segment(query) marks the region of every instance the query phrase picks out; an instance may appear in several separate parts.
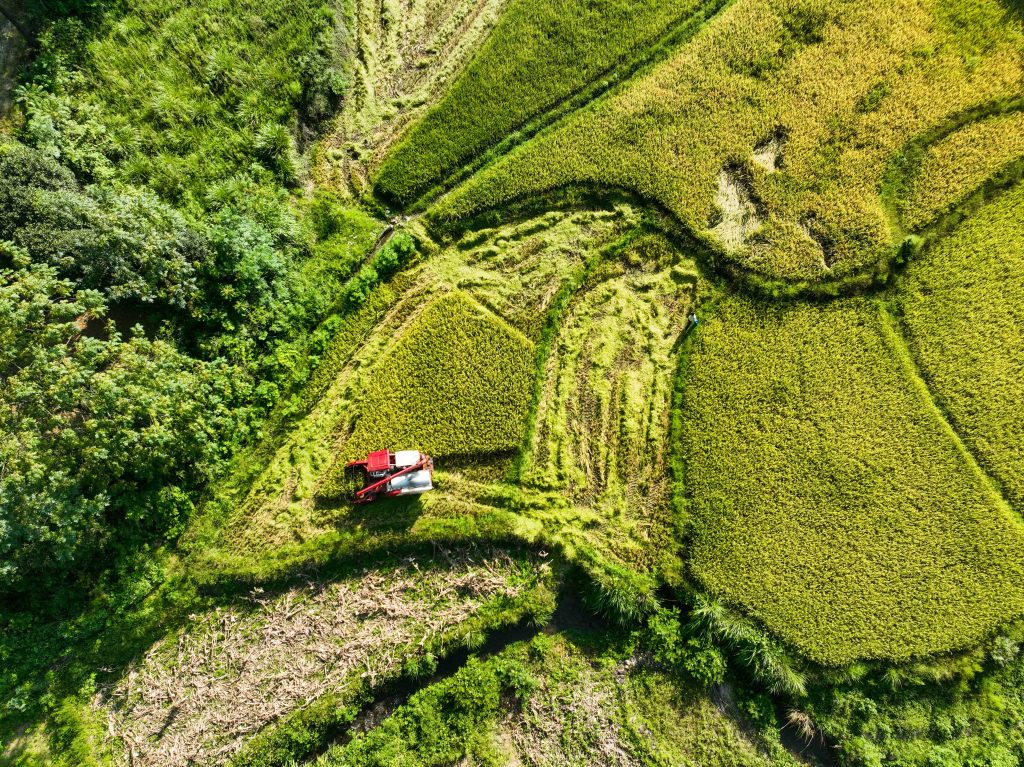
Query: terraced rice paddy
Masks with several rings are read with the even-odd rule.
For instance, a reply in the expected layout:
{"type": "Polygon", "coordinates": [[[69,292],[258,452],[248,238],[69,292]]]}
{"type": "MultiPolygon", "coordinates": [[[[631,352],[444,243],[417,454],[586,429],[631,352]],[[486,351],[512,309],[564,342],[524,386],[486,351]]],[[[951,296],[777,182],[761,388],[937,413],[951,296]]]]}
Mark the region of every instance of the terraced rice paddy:
{"type": "Polygon", "coordinates": [[[820,306],[763,307],[730,297],[703,326],[688,366],[684,392],[682,437],[686,463],[686,491],[695,523],[689,567],[704,587],[749,611],[769,628],[820,662],[839,665],[861,658],[905,659],[971,644],[1024,610],[1024,526],[986,478],[939,412],[913,370],[889,321],[874,302],[858,299],[820,306]]]}
{"type": "Polygon", "coordinates": [[[630,60],[636,59],[675,23],[685,20],[701,7],[697,2],[663,3],[652,0],[629,3],[613,0],[582,2],[578,0],[513,0],[497,25],[442,101],[414,125],[389,155],[374,178],[376,191],[404,205],[456,172],[533,119],[576,96],[600,79],[614,79],[617,69],[628,68],[630,60]]]}
{"type": "MultiPolygon", "coordinates": [[[[811,305],[773,305],[731,295],[722,275],[811,290],[830,283],[866,293],[889,270],[904,231],[925,232],[1001,173],[1009,185],[1020,156],[1021,32],[992,0],[968,8],[947,4],[738,0],[724,8],[643,6],[642,25],[593,52],[598,29],[569,14],[515,0],[508,7],[445,5],[401,10],[397,27],[358,5],[361,46],[378,51],[361,76],[386,78],[392,93],[420,93],[392,111],[369,98],[346,106],[343,121],[372,145],[374,190],[387,200],[409,202],[446,179],[453,185],[412,228],[423,250],[418,264],[372,295],[357,331],[364,339],[338,356],[333,381],[255,486],[229,515],[232,547],[317,540],[350,517],[333,499],[341,464],[383,444],[413,444],[439,457],[437,492],[417,502],[405,535],[487,518],[524,539],[553,542],[570,555],[680,582],[687,574],[812,658],[832,665],[862,658],[904,659],[968,645],[1024,610],[1019,591],[1018,523],[1000,493],[1020,504],[1013,422],[1015,335],[1007,329],[1002,346],[973,352],[970,378],[955,376],[948,361],[975,326],[950,318],[953,335],[931,331],[945,306],[960,305],[1001,329],[1019,321],[1009,302],[980,300],[1012,266],[1017,241],[1000,233],[993,206],[947,241],[937,233],[887,300],[903,314],[895,321],[870,296],[811,305]],[[688,22],[696,25],[659,53],[627,53],[688,22]],[[683,337],[688,311],[700,303],[713,312],[690,340],[683,337]],[[602,72],[625,72],[643,60],[649,63],[620,81],[599,83],[602,72]],[[588,52],[575,69],[558,57],[569,50],[588,52]],[[630,206],[614,201],[613,188],[639,195],[630,206]],[[374,125],[387,126],[391,139],[369,140],[374,125]],[[561,210],[517,218],[552,201],[561,210]],[[407,67],[423,55],[420,79],[407,67]],[[643,213],[654,202],[669,215],[643,213]],[[605,199],[603,213],[584,200],[605,199]]],[[[607,22],[617,7],[588,10],[607,22]]]]}
{"type": "MultiPolygon", "coordinates": [[[[236,553],[305,540],[331,532],[345,510],[332,507],[336,481],[344,461],[379,445],[381,439],[410,440],[444,458],[476,453],[475,463],[502,462],[522,444],[530,415],[535,363],[534,346],[562,288],[581,275],[593,247],[611,243],[629,224],[629,211],[557,214],[484,232],[442,252],[378,290],[337,336],[333,377],[318,400],[252,484],[226,490],[219,503],[230,510],[223,535],[236,553]],[[409,397],[429,408],[441,408],[428,428],[419,420],[410,421],[409,397]],[[423,365],[407,375],[420,377],[408,381],[401,367],[415,358],[423,365]],[[492,413],[490,433],[483,428],[480,414],[492,413]],[[437,381],[425,386],[422,378],[429,373],[437,381]]],[[[418,524],[460,513],[489,492],[470,481],[471,494],[451,498],[443,491],[424,499],[425,511],[418,524]]],[[[447,484],[465,489],[457,468],[447,484]]]]}
{"type": "Polygon", "coordinates": [[[1019,514],[1024,511],[1024,420],[1021,416],[1024,399],[1024,188],[1019,186],[986,205],[951,235],[910,266],[900,286],[897,302],[913,355],[936,400],[978,460],[996,480],[1019,514]]]}
{"type": "Polygon", "coordinates": [[[262,730],[264,740],[274,736],[274,727],[297,712],[308,719],[344,719],[347,707],[358,706],[367,693],[398,674],[413,661],[479,629],[514,604],[543,580],[544,567],[529,560],[494,551],[465,554],[444,552],[444,568],[410,558],[391,570],[363,572],[357,577],[332,583],[314,583],[275,594],[256,588],[242,601],[195,618],[188,630],[156,644],[116,685],[101,692],[93,703],[105,722],[112,763],[150,767],[192,764],[224,765],[237,756],[244,743],[262,730]]]}
{"type": "MultiPolygon", "coordinates": [[[[568,554],[679,582],[687,571],[705,588],[746,612],[812,659],[835,665],[866,657],[902,660],[969,645],[1022,611],[1018,521],[998,492],[1016,476],[979,450],[935,391],[910,324],[911,352],[904,348],[900,326],[870,298],[775,308],[730,295],[679,250],[670,225],[655,235],[635,208],[620,206],[605,213],[551,213],[473,233],[427,251],[421,264],[381,291],[374,328],[306,422],[335,434],[330,450],[308,444],[313,465],[291,452],[274,477],[279,496],[260,488],[234,517],[250,541],[321,537],[346,514],[329,504],[341,463],[381,444],[414,444],[441,457],[437,495],[420,501],[410,532],[471,515],[525,538],[556,543],[568,554]],[[715,311],[689,344],[682,336],[687,314],[699,298],[715,311]],[[673,405],[673,383],[683,350],[689,355],[679,401],[673,405]],[[680,490],[687,497],[686,516],[671,499],[680,490]],[[671,429],[673,406],[679,406],[678,445],[671,429]],[[669,470],[676,448],[686,474],[669,470]],[[968,551],[956,548],[957,540],[980,541],[968,551]],[[679,535],[689,520],[689,550],[679,535]]],[[[884,201],[865,179],[881,185],[891,153],[934,124],[1011,94],[1020,76],[1008,62],[1019,41],[980,9],[971,23],[995,34],[969,72],[951,72],[953,52],[976,44],[948,17],[925,30],[923,12],[837,3],[816,14],[792,2],[772,5],[772,18],[753,19],[754,8],[740,1],[714,20],[677,54],[500,159],[438,202],[426,217],[435,224],[484,209],[476,203],[525,168],[537,193],[558,168],[619,167],[596,141],[628,112],[637,134],[705,148],[658,161],[644,181],[669,197],[630,188],[660,202],[708,245],[733,240],[733,262],[754,273],[812,283],[868,272],[893,256],[884,201]],[[717,102],[709,117],[727,112],[746,137],[727,132],[708,154],[707,120],[686,122],[653,109],[655,94],[694,111],[726,81],[748,100],[775,99],[778,120],[717,102]],[[862,74],[888,72],[868,94],[855,83],[827,94],[829,108],[804,116],[800,99],[825,99],[818,68],[859,45],[874,52],[862,74]],[[669,97],[666,88],[731,41],[757,34],[779,42],[765,61],[737,49],[669,97]],[[955,76],[960,84],[940,106],[927,99],[955,76]],[[695,218],[670,200],[713,201],[695,218]],[[857,140],[823,154],[840,126],[857,140]],[[772,237],[787,230],[803,243],[796,252],[772,237]],[[912,52],[930,38],[937,50],[926,58],[912,52]],[[896,120],[910,98],[921,114],[896,120]],[[684,185],[706,176],[706,191],[684,185]]],[[[932,222],[1016,159],[1016,111],[987,116],[983,109],[916,155],[899,213],[911,229],[932,222]],[[971,172],[952,176],[950,162],[971,172]]],[[[661,148],[636,147],[633,163],[649,163],[661,148]]],[[[927,249],[922,264],[944,257],[939,245],[927,249]]],[[[917,272],[913,266],[900,290],[909,297],[917,272]]],[[[609,176],[566,180],[604,187],[609,176]]],[[[525,199],[518,190],[487,204],[525,199]]],[[[1020,460],[1001,446],[1007,467],[1020,460]]]]}
{"type": "MultiPolygon", "coordinates": [[[[804,763],[781,748],[784,726],[852,765],[1003,767],[1023,758],[1017,698],[992,691],[1024,680],[1024,187],[1024,18],[1018,0],[639,0],[350,0],[327,9],[305,1],[272,29],[248,30],[242,8],[227,21],[232,39],[262,33],[278,60],[300,55],[294,39],[329,41],[345,96],[320,131],[293,119],[302,87],[284,65],[242,67],[233,51],[216,47],[218,0],[201,14],[196,0],[162,16],[128,15],[86,46],[97,83],[124,100],[99,167],[118,159],[116,183],[146,184],[183,206],[237,192],[224,170],[259,153],[266,126],[281,123],[292,174],[276,188],[296,219],[336,206],[334,233],[286,232],[308,282],[322,281],[329,311],[302,370],[313,378],[269,419],[265,434],[212,489],[181,539],[164,541],[176,589],[139,610],[196,602],[203,610],[149,635],[164,637],[95,689],[66,696],[108,731],[84,728],[107,763],[141,765],[616,764],[786,765],[804,763]],[[424,496],[353,507],[341,494],[343,464],[379,448],[419,448],[436,458],[435,489],[424,496]],[[436,652],[481,646],[485,632],[529,619],[536,636],[432,679],[436,652]],[[945,711],[951,688],[1000,712],[999,748],[974,759],[988,713],[945,711]],[[164,81],[217,83],[234,71],[241,103],[165,91],[164,81]],[[418,692],[358,713],[382,683],[405,673],[418,692]],[[913,684],[921,701],[885,722],[901,684],[913,684]],[[135,68],[157,72],[138,88],[122,75],[135,68]],[[150,24],[151,45],[128,46],[150,24]]],[[[103,593],[98,611],[123,609],[103,593]]]]}
{"type": "Polygon", "coordinates": [[[1024,82],[1019,62],[1022,40],[1019,26],[1003,23],[1005,12],[996,0],[963,6],[941,3],[837,2],[808,4],[797,0],[739,0],[705,25],[689,44],[680,47],[670,58],[498,160],[439,203],[431,214],[439,226],[449,226],[478,213],[570,187],[624,188],[671,211],[690,230],[704,236],[732,262],[767,279],[797,281],[866,280],[863,275],[886,270],[894,247],[878,192],[891,159],[915,136],[972,107],[1018,96],[1024,82]],[[718,196],[722,172],[757,208],[760,221],[733,240],[708,232],[731,213],[729,199],[718,196]],[[775,136],[784,136],[783,157],[775,170],[767,170],[753,161],[758,149],[775,136]]]}
{"type": "Polygon", "coordinates": [[[928,146],[908,186],[907,195],[899,207],[905,225],[912,231],[921,229],[962,200],[986,181],[1024,156],[1024,111],[1013,111],[1009,113],[971,122],[961,129],[928,146]]]}

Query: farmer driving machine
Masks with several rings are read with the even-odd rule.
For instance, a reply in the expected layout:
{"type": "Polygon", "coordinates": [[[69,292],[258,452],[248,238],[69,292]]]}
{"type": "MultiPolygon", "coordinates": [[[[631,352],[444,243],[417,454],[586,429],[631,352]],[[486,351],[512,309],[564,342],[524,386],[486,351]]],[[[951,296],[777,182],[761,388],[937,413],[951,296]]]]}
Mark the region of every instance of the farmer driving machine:
{"type": "Polygon", "coordinates": [[[433,463],[431,457],[417,450],[405,450],[399,451],[382,450],[369,453],[366,459],[349,462],[344,469],[343,495],[348,502],[358,504],[369,503],[382,498],[421,494],[433,489],[432,480],[433,463]]]}

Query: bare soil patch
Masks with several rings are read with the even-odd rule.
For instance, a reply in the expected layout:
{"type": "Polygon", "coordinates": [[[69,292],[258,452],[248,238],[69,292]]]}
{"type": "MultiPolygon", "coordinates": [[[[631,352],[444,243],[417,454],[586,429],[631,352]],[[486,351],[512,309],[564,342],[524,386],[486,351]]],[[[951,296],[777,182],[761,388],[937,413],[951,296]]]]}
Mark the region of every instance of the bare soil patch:
{"type": "Polygon", "coordinates": [[[422,652],[430,643],[464,622],[489,600],[515,597],[524,589],[523,568],[536,569],[499,552],[459,556],[443,551],[434,559],[448,565],[440,569],[410,558],[390,571],[373,571],[336,583],[308,583],[271,598],[256,588],[243,603],[198,616],[187,630],[156,645],[118,682],[98,695],[94,704],[107,712],[109,738],[123,747],[115,763],[137,767],[169,767],[188,764],[221,765],[239,750],[246,738],[290,712],[309,704],[326,692],[342,689],[366,679],[374,686],[399,671],[405,658],[422,652]]]}

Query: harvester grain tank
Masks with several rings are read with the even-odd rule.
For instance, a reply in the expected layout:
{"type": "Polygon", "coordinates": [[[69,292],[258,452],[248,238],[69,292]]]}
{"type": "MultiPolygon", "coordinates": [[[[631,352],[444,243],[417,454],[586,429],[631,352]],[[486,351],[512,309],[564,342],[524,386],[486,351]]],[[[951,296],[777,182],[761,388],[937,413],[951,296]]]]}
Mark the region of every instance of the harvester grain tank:
{"type": "Polygon", "coordinates": [[[369,453],[366,459],[349,462],[344,469],[344,493],[346,500],[352,503],[369,503],[381,498],[423,494],[433,489],[432,480],[433,463],[431,457],[417,450],[380,450],[369,453]]]}

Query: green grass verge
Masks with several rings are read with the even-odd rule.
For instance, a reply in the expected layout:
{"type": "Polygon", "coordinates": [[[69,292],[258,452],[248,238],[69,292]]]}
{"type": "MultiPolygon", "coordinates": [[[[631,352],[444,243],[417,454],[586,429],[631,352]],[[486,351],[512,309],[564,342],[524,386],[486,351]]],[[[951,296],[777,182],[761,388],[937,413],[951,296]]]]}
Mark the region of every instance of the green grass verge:
{"type": "MultiPolygon", "coordinates": [[[[777,744],[771,757],[762,742],[716,708],[706,696],[638,656],[637,637],[556,633],[516,644],[494,657],[473,660],[451,677],[418,691],[376,729],[328,752],[315,763],[320,767],[358,767],[387,764],[415,767],[459,763],[489,765],[528,764],[698,764],[710,767],[788,767],[794,763],[777,744]]],[[[753,723],[744,721],[747,730],[753,729],[753,723]]]]}
{"type": "Polygon", "coordinates": [[[1021,404],[1024,400],[1024,194],[1024,185],[1019,185],[985,205],[955,231],[926,250],[910,265],[898,288],[897,306],[914,357],[927,383],[951,422],[1018,511],[1024,511],[1024,420],[1021,416],[1021,404]]]}
{"type": "Polygon", "coordinates": [[[835,738],[844,763],[860,765],[892,764],[901,767],[949,767],[965,765],[984,765],[988,767],[1012,767],[1024,760],[1024,736],[1018,723],[1024,715],[1024,658],[1021,654],[1022,631],[1018,626],[971,651],[962,676],[955,677],[942,668],[945,659],[939,660],[936,668],[914,664],[873,678],[856,674],[844,679],[832,679],[811,692],[807,708],[816,723],[835,738]]]}
{"type": "Polygon", "coordinates": [[[612,71],[645,50],[674,23],[691,15],[700,5],[699,0],[665,4],[656,0],[625,2],[621,0],[513,0],[473,60],[440,102],[412,127],[386,158],[375,176],[375,191],[403,205],[461,169],[468,162],[540,114],[559,105],[598,78],[612,76],[612,71]]]}
{"type": "Polygon", "coordinates": [[[683,400],[682,442],[687,461],[686,490],[694,523],[691,569],[704,586],[746,610],[782,638],[822,664],[844,664],[860,658],[904,659],[968,646],[1024,610],[1024,530],[943,419],[917,376],[896,333],[874,303],[860,299],[816,305],[764,308],[740,298],[728,298],[701,327],[693,347],[683,400]]]}

